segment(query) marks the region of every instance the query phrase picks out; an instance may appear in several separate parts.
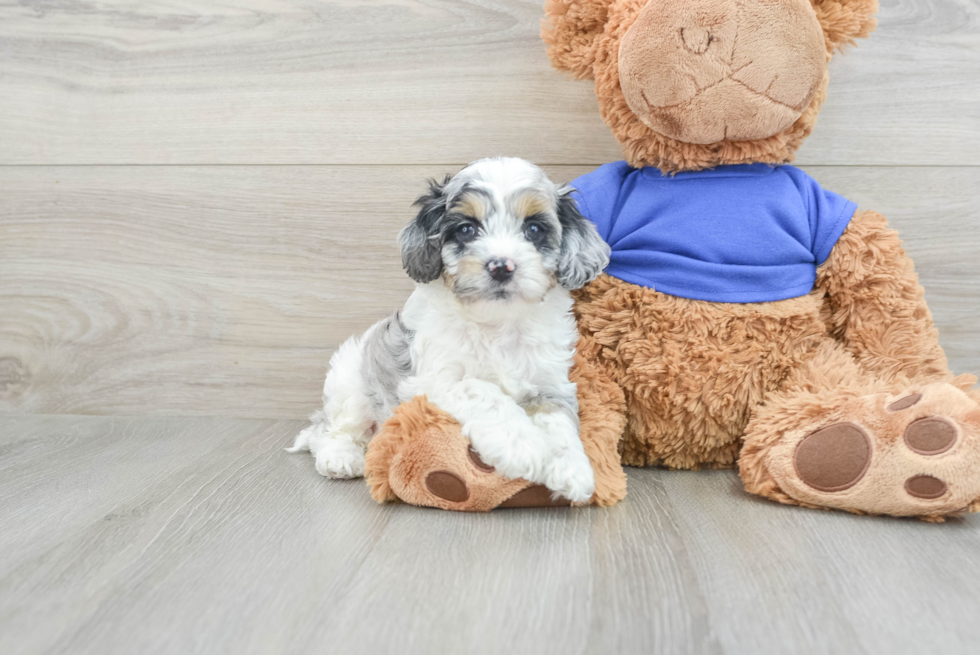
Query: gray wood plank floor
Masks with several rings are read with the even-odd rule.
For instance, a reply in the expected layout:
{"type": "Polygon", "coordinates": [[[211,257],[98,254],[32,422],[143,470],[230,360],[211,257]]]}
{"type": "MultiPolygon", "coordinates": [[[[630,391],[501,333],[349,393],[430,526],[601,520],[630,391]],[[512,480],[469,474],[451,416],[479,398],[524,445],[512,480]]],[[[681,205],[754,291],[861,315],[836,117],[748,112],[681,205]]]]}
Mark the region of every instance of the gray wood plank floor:
{"type": "Polygon", "coordinates": [[[307,457],[282,452],[300,421],[148,417],[0,416],[0,652],[7,654],[64,653],[645,653],[976,653],[980,638],[980,521],[974,516],[939,525],[785,507],[746,495],[733,472],[630,471],[630,496],[615,508],[524,510],[468,515],[373,503],[362,482],[331,482],[317,475],[307,457]]]}

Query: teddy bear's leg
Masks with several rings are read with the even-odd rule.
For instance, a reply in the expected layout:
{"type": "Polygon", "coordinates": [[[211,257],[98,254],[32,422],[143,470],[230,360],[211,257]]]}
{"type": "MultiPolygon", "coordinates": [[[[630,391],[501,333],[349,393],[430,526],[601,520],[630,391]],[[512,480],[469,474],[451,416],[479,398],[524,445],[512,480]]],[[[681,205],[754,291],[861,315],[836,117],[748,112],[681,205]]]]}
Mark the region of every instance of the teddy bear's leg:
{"type": "Polygon", "coordinates": [[[948,381],[908,380],[885,382],[864,370],[842,345],[829,339],[808,363],[792,374],[781,391],[766,400],[756,411],[747,428],[739,462],[740,474],[747,490],[784,503],[847,510],[851,512],[935,518],[977,509],[980,496],[980,409],[974,393],[964,390],[973,384],[972,375],[948,381]]]}
{"type": "Polygon", "coordinates": [[[912,262],[903,249],[897,233],[889,228],[884,217],[872,211],[857,211],[827,261],[818,269],[817,286],[826,293],[825,314],[834,341],[825,345],[811,361],[782,386],[783,391],[761,406],[748,428],[739,466],[748,490],[780,500],[875,513],[938,516],[966,509],[979,509],[976,500],[980,493],[980,405],[980,392],[971,388],[977,378],[967,375],[955,378],[950,371],[912,262]]]}
{"type": "MultiPolygon", "coordinates": [[[[550,506],[571,504],[565,499],[554,499],[545,487],[531,484],[525,480],[504,478],[482,460],[462,434],[460,424],[451,416],[422,397],[417,397],[399,406],[369,445],[365,473],[373,497],[380,502],[400,500],[416,505],[463,511],[486,511],[498,507],[550,506]]],[[[618,445],[625,423],[625,402],[621,390],[586,358],[577,353],[570,377],[577,385],[582,443],[595,474],[595,491],[588,504],[613,505],[626,495],[626,476],[619,461],[618,445]]]]}

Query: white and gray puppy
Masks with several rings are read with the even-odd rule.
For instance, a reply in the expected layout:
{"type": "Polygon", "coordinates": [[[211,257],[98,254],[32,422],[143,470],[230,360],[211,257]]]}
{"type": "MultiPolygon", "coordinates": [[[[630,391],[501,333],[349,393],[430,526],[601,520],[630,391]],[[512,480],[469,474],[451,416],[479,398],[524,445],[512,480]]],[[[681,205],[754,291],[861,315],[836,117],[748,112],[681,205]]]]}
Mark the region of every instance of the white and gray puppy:
{"type": "Polygon", "coordinates": [[[337,479],[363,476],[365,451],[370,438],[399,404],[421,394],[461,422],[463,432],[483,460],[507,478],[525,478],[575,502],[587,501],[594,491],[594,476],[579,437],[576,387],[567,376],[578,337],[569,292],[594,279],[608,264],[609,249],[592,224],[578,212],[569,187],[554,185],[539,168],[518,158],[478,160],[442,183],[431,181],[429,193],[416,201],[421,211],[399,236],[404,268],[418,284],[402,310],[375,324],[364,334],[347,340],[332,357],[323,392],[323,408],[311,417],[312,424],[298,435],[291,451],[310,450],[322,475],[337,479]]]}

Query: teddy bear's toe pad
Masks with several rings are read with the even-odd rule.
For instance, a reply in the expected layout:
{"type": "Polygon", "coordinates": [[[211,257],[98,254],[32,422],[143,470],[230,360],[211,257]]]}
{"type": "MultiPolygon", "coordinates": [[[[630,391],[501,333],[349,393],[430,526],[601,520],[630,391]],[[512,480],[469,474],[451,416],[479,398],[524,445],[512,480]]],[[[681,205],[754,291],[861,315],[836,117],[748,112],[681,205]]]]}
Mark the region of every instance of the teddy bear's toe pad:
{"type": "Polygon", "coordinates": [[[495,472],[495,468],[485,463],[470,444],[467,451],[467,455],[473,465],[479,470],[487,473],[491,473],[495,472]]]}
{"type": "Polygon", "coordinates": [[[944,495],[947,490],[947,485],[942,481],[932,476],[926,475],[917,475],[908,479],[905,484],[905,489],[909,494],[918,498],[927,499],[935,499],[944,495]]]}
{"type": "Polygon", "coordinates": [[[950,449],[955,444],[957,431],[954,425],[948,420],[938,417],[926,417],[915,421],[909,425],[904,434],[905,442],[909,448],[919,454],[928,456],[940,454],[950,449]]]}
{"type": "Polygon", "coordinates": [[[784,494],[801,503],[862,512],[903,516],[941,516],[962,511],[980,498],[980,406],[966,394],[949,384],[935,383],[901,395],[878,394],[857,398],[835,412],[838,420],[791,434],[770,453],[770,472],[784,494]]]}
{"type": "Polygon", "coordinates": [[[888,405],[887,409],[892,412],[901,411],[910,408],[919,402],[922,398],[922,393],[914,393],[903,397],[896,401],[895,401],[888,405]]]}

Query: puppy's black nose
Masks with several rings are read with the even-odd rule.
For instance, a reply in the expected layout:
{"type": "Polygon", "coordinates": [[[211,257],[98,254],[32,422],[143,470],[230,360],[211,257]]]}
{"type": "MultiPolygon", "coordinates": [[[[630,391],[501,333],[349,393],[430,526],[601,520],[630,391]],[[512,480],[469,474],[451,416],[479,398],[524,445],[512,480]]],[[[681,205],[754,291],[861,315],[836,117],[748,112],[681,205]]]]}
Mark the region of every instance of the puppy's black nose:
{"type": "Polygon", "coordinates": [[[496,281],[500,282],[504,282],[510,279],[513,275],[517,265],[510,259],[500,258],[496,258],[488,261],[486,265],[487,270],[492,278],[496,281]]]}

